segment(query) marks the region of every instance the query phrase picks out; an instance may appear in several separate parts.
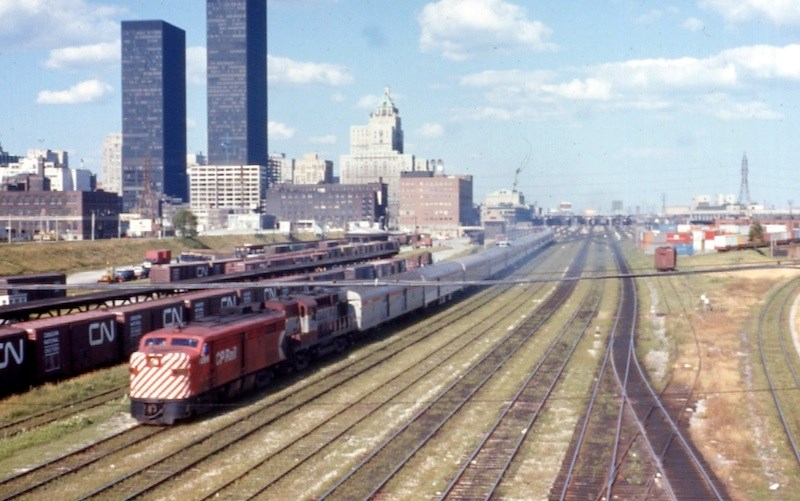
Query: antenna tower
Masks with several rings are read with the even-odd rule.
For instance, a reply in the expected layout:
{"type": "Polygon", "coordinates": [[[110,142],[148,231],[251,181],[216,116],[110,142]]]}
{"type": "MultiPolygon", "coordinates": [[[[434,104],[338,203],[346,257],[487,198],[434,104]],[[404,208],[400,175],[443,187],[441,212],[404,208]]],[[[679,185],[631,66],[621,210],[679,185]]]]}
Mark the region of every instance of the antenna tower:
{"type": "Polygon", "coordinates": [[[742,158],[741,171],[741,182],[738,203],[740,206],[749,205],[751,201],[750,197],[748,181],[748,162],[745,151],[742,158]]]}

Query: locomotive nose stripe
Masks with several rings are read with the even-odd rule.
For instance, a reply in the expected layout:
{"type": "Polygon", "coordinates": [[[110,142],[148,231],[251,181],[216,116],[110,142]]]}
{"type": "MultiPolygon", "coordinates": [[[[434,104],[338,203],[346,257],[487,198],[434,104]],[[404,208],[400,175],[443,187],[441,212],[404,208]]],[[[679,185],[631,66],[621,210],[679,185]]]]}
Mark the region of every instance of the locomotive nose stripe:
{"type": "Polygon", "coordinates": [[[189,365],[189,360],[187,355],[180,353],[167,353],[160,357],[160,362],[156,367],[147,363],[147,355],[140,353],[134,353],[130,364],[139,371],[136,375],[132,376],[130,394],[131,398],[144,399],[174,399],[187,397],[191,393],[188,376],[177,376],[173,375],[173,369],[187,369],[189,365]]]}

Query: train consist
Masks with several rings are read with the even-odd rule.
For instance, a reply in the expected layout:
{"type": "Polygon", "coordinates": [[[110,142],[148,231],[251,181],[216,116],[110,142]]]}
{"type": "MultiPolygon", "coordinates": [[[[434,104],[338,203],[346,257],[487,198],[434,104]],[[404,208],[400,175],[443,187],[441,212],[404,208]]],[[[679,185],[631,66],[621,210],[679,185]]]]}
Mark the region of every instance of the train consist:
{"type": "MultiPolygon", "coordinates": [[[[0,395],[21,391],[39,383],[58,380],[80,374],[96,368],[124,361],[138,348],[141,338],[150,331],[198,321],[210,316],[216,316],[227,310],[262,309],[262,303],[290,290],[275,282],[306,282],[374,279],[397,273],[429,263],[430,253],[408,260],[400,258],[386,259],[318,272],[290,275],[277,279],[254,282],[252,286],[209,289],[119,306],[113,306],[85,312],[26,321],[0,326],[0,395]]],[[[64,275],[49,277],[53,283],[63,283],[64,275]]],[[[14,283],[22,283],[14,277],[7,277],[14,283]]]]}
{"type": "Polygon", "coordinates": [[[397,284],[345,287],[334,290],[320,289],[268,299],[248,313],[213,317],[179,326],[154,331],[142,337],[139,349],[130,358],[131,384],[130,391],[132,416],[144,424],[170,424],[205,410],[215,402],[233,397],[246,390],[265,385],[276,370],[303,369],[315,356],[346,349],[352,335],[363,333],[397,318],[432,305],[443,303],[474,281],[484,280],[506,271],[553,241],[552,232],[547,230],[522,237],[508,247],[497,247],[467,257],[404,272],[391,277],[397,284]]]}
{"type": "Polygon", "coordinates": [[[400,244],[396,241],[379,241],[360,244],[341,244],[337,241],[321,241],[326,242],[316,247],[294,250],[286,244],[286,251],[278,250],[271,252],[257,246],[250,246],[245,249],[237,247],[235,251],[240,257],[202,261],[198,261],[152,265],[150,272],[150,282],[156,284],[167,284],[185,280],[200,279],[211,276],[227,275],[259,271],[290,272],[301,268],[313,269],[317,263],[343,261],[347,261],[362,255],[390,255],[398,252],[400,244]],[[252,252],[257,247],[262,253],[242,255],[248,252],[252,252]]]}

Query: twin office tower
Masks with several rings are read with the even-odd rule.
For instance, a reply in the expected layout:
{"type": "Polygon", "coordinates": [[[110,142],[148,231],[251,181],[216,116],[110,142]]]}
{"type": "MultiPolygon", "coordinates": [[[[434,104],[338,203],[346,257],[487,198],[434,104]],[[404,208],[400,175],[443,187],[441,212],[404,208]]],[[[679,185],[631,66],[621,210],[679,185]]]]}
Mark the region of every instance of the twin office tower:
{"type": "MultiPolygon", "coordinates": [[[[186,170],[187,137],[186,128],[186,48],[184,31],[163,21],[122,21],[122,174],[121,178],[123,211],[133,211],[142,207],[144,198],[164,195],[188,200],[188,186],[186,170]]],[[[267,73],[266,0],[207,0],[207,56],[208,160],[210,164],[227,165],[266,165],[268,156],[267,141],[267,73]]]]}

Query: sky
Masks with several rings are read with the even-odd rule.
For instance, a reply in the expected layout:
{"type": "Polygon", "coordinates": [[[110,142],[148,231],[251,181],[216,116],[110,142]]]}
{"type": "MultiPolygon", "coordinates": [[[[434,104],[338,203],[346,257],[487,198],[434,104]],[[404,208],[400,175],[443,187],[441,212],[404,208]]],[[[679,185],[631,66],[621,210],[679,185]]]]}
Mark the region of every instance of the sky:
{"type": "MultiPolygon", "coordinates": [[[[568,200],[577,209],[610,210],[612,200],[622,200],[625,209],[659,210],[662,205],[688,205],[694,195],[739,194],[742,154],[748,154],[750,198],[771,208],[800,204],[800,0],[701,0],[689,1],[603,0],[563,2],[508,0],[267,0],[269,150],[297,158],[310,151],[332,161],[338,174],[339,156],[349,152],[349,126],[365,124],[387,86],[402,118],[406,152],[427,159],[443,159],[447,173],[473,175],[475,200],[516,183],[529,202],[548,208],[568,200]]],[[[0,0],[0,65],[3,75],[0,79],[0,146],[21,156],[34,147],[68,151],[73,168],[83,159],[85,168],[101,173],[102,143],[108,133],[121,130],[120,20],[162,19],[186,31],[188,152],[206,151],[205,8],[204,0],[0,0]]]]}

